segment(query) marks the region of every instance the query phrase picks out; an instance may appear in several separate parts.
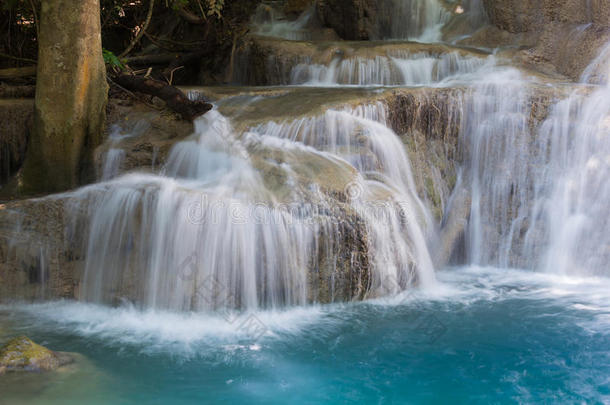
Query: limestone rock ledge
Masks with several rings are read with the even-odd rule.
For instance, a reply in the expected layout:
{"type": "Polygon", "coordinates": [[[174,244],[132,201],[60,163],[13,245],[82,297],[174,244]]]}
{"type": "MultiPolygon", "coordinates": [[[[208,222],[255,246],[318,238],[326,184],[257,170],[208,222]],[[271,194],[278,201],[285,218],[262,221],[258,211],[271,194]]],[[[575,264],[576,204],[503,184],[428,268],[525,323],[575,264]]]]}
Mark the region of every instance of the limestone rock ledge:
{"type": "MultiPolygon", "coordinates": [[[[271,120],[279,122],[301,118],[295,111],[306,116],[317,116],[329,108],[343,108],[374,104],[385,107],[386,122],[402,140],[410,158],[418,194],[425,200],[434,215],[443,236],[439,242],[437,264],[442,267],[453,254],[464,231],[463,227],[468,217],[469,197],[467,193],[456,199],[462,205],[449,210],[448,203],[457,181],[457,169],[469,152],[459,140],[465,106],[473,96],[472,89],[464,87],[449,88],[396,88],[371,93],[358,89],[337,93],[330,107],[326,89],[299,89],[278,92],[276,88],[252,90],[258,101],[249,104],[247,112],[238,107],[232,113],[232,96],[242,103],[247,87],[231,94],[231,89],[206,91],[211,97],[213,92],[222,113],[229,118],[235,116],[235,129],[241,133],[271,120]],[[300,109],[304,97],[313,102],[300,109]],[[449,211],[459,214],[447,218],[449,211]]],[[[108,184],[101,183],[82,190],[42,198],[10,202],[0,206],[0,297],[28,299],[78,298],[84,271],[92,206],[107,190],[108,184]]],[[[267,187],[279,196],[289,196],[283,189],[294,189],[278,169],[283,163],[306,165],[305,172],[317,183],[333,209],[329,214],[319,209],[321,221],[333,220],[339,228],[330,235],[318,235],[326,250],[310,260],[308,278],[311,302],[329,302],[361,299],[370,296],[374,282],[370,279],[369,256],[366,223],[347,205],[344,185],[352,178],[349,170],[328,168],[308,155],[290,153],[270,147],[250,151],[256,168],[262,173],[267,187]],[[340,172],[342,177],[327,174],[340,172]]],[[[143,111],[144,115],[152,113],[158,129],[148,129],[141,134],[108,141],[100,150],[100,157],[111,147],[122,149],[125,155],[116,175],[134,170],[151,170],[153,160],[157,169],[164,163],[168,153],[160,153],[183,139],[188,129],[173,130],[160,124],[162,120],[158,113],[143,111]]],[[[548,113],[549,105],[561,95],[555,88],[542,84],[532,88],[530,127],[536,128],[548,113]]],[[[112,286],[112,295],[137,302],[144,292],[133,283],[146,277],[146,273],[138,266],[129,266],[128,274],[122,274],[120,282],[112,286]]],[[[127,108],[122,116],[122,125],[137,127],[139,113],[132,116],[127,108]]],[[[132,257],[124,260],[136,260],[134,248],[132,257]]],[[[143,120],[150,123],[151,117],[145,116],[143,120]]]]}

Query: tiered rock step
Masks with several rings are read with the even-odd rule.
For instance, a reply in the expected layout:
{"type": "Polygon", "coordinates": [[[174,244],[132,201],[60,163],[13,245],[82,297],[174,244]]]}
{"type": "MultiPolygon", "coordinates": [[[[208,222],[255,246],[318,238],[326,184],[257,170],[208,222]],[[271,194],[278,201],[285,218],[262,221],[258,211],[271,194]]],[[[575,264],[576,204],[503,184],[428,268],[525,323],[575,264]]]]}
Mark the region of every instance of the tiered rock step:
{"type": "MultiPolygon", "coordinates": [[[[288,123],[300,120],[323,120],[326,111],[374,105],[385,111],[387,123],[401,138],[409,154],[419,195],[428,201],[437,219],[443,218],[448,197],[456,182],[456,168],[461,158],[458,146],[458,136],[465,102],[472,93],[468,86],[448,87],[353,88],[275,87],[222,87],[184,88],[193,97],[211,98],[221,113],[230,118],[238,139],[250,130],[270,122],[288,123]]],[[[0,277],[8,281],[0,291],[5,297],[38,297],[42,292],[49,298],[76,296],[83,266],[84,241],[78,237],[89,233],[77,223],[86,217],[89,207],[73,192],[60,196],[12,203],[0,207],[0,277]],[[47,280],[42,284],[43,269],[47,280]]],[[[122,149],[125,155],[117,174],[135,171],[158,171],[167,157],[169,151],[176,143],[189,137],[192,132],[191,126],[162,112],[142,108],[122,107],[123,111],[110,124],[117,124],[128,137],[109,139],[98,151],[100,169],[109,149],[122,149]]],[[[287,187],[279,169],[284,161],[290,166],[299,168],[300,174],[321,185],[329,196],[335,194],[340,207],[345,185],[355,174],[346,167],[328,166],[330,161],[316,158],[316,153],[303,149],[285,150],[271,146],[254,144],[247,147],[253,164],[265,179],[267,188],[283,198],[294,186],[287,187]]],[[[529,84],[534,95],[530,103],[532,126],[546,117],[550,103],[576,90],[589,91],[587,87],[577,85],[549,86],[543,81],[529,84]]],[[[347,240],[335,242],[340,256],[357,250],[364,264],[365,253],[362,249],[362,228],[345,233],[347,240]]],[[[361,273],[348,273],[349,266],[343,266],[342,295],[330,296],[324,291],[326,301],[361,297],[362,290],[351,290],[346,286],[352,286],[350,277],[361,277],[361,273]]],[[[460,234],[461,218],[447,224],[458,228],[443,233],[446,237],[443,243],[447,247],[440,251],[449,252],[460,234]]],[[[88,201],[93,202],[107,194],[107,186],[101,185],[91,192],[88,201]]],[[[462,203],[467,204],[469,196],[464,196],[462,203]]],[[[352,215],[346,210],[340,215],[352,215]]],[[[127,289],[124,296],[131,296],[127,289]]]]}
{"type": "Polygon", "coordinates": [[[400,41],[362,41],[358,42],[342,41],[290,41],[283,39],[252,35],[246,40],[238,51],[233,68],[233,82],[243,85],[356,85],[365,86],[388,85],[431,85],[458,74],[472,73],[484,66],[490,55],[483,51],[467,47],[400,41]]]}

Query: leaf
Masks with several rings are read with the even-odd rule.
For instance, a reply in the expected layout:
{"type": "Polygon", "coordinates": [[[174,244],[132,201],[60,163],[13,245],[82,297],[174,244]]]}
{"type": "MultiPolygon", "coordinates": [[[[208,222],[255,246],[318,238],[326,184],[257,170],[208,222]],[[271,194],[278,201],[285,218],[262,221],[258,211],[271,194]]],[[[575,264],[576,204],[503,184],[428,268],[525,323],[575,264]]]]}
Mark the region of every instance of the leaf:
{"type": "Polygon", "coordinates": [[[104,49],[102,51],[105,64],[109,65],[113,68],[123,69],[124,65],[120,59],[112,52],[108,50],[104,49]]]}

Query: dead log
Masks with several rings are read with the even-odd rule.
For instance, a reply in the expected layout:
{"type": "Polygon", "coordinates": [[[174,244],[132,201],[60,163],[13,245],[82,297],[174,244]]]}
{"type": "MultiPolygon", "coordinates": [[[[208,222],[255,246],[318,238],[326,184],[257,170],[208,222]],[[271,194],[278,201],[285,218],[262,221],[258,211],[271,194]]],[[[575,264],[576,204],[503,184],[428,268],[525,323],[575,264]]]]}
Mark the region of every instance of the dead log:
{"type": "Polygon", "coordinates": [[[183,119],[191,121],[212,109],[212,105],[204,101],[191,101],[182,91],[175,87],[162,82],[141,76],[129,75],[120,75],[113,80],[118,84],[128,90],[134,91],[158,97],[165,102],[168,107],[181,115],[183,119]]]}
{"type": "Polygon", "coordinates": [[[36,76],[36,66],[27,66],[29,67],[14,68],[0,69],[0,79],[12,79],[25,77],[36,76]]]}

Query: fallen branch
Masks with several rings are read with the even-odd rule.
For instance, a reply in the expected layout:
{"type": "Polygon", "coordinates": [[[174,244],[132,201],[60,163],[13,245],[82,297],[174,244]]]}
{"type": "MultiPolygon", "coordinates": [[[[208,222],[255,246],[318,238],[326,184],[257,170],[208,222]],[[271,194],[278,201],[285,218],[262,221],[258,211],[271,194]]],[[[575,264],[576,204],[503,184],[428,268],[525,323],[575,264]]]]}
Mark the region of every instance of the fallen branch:
{"type": "Polygon", "coordinates": [[[27,66],[29,67],[14,68],[0,69],[0,79],[9,79],[20,78],[25,77],[36,76],[36,66],[27,66]]]}
{"type": "Polygon", "coordinates": [[[155,96],[164,101],[169,108],[178,113],[186,120],[191,121],[212,109],[212,105],[204,101],[192,101],[181,91],[177,88],[162,82],[140,76],[128,75],[122,75],[113,79],[117,84],[129,90],[135,91],[155,96]]]}

